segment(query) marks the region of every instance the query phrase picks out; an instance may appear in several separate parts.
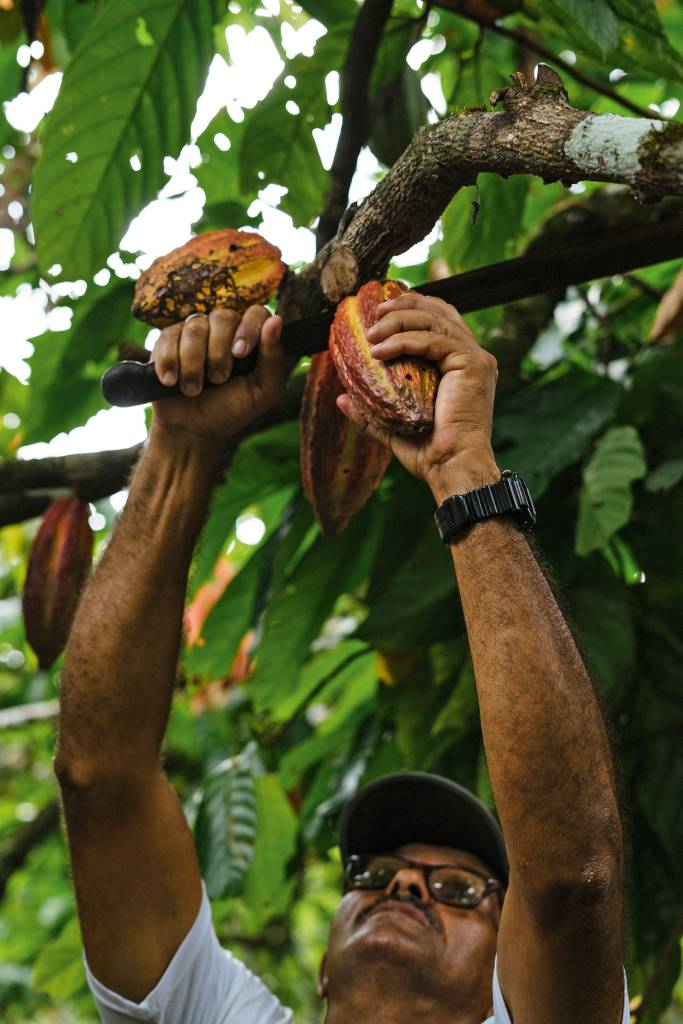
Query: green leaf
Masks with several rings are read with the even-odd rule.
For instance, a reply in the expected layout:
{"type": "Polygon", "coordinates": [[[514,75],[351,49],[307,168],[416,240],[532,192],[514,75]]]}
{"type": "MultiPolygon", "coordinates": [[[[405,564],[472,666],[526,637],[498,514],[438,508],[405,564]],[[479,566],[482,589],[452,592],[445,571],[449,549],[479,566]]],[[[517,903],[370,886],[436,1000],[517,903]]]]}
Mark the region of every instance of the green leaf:
{"type": "Polygon", "coordinates": [[[621,44],[619,50],[620,59],[626,58],[625,65],[649,71],[657,77],[665,76],[679,82],[683,77],[683,56],[671,43],[660,20],[654,0],[608,0],[621,25],[621,44]]]}
{"type": "Polygon", "coordinates": [[[300,6],[311,16],[327,26],[336,26],[342,23],[346,23],[350,26],[356,18],[358,11],[358,7],[354,0],[302,0],[300,6]]]}
{"type": "Polygon", "coordinates": [[[256,932],[272,917],[284,914],[291,899],[292,886],[287,884],[287,866],[296,849],[297,829],[297,819],[290,803],[276,776],[272,774],[258,778],[255,785],[257,829],[253,860],[246,876],[242,898],[249,911],[250,923],[256,932]]]}
{"type": "Polygon", "coordinates": [[[234,527],[236,517],[249,506],[259,503],[272,494],[297,485],[299,474],[300,431],[298,421],[284,423],[255,434],[240,445],[230,468],[226,481],[214,493],[209,516],[201,537],[192,577],[192,592],[210,577],[217,559],[234,527]]]}
{"type": "Polygon", "coordinates": [[[290,61],[266,98],[247,114],[240,156],[240,190],[246,193],[256,192],[266,181],[287,187],[288,191],[279,204],[282,210],[291,215],[297,225],[308,226],[319,212],[329,176],[322,166],[312,134],[313,127],[322,128],[328,121],[330,113],[323,80],[328,71],[336,69],[343,58],[346,35],[340,32],[331,32],[318,41],[312,58],[300,56],[290,61]],[[300,113],[291,114],[285,107],[290,100],[297,104],[300,113]],[[291,75],[297,80],[292,90],[284,82],[291,75]]]}
{"type": "Polygon", "coordinates": [[[240,643],[246,632],[254,623],[255,608],[260,582],[268,564],[268,545],[264,544],[253,554],[226,588],[223,594],[209,614],[202,628],[200,642],[188,648],[185,657],[185,669],[191,677],[201,676],[206,682],[223,678],[228,671],[237,652],[240,643]]]}
{"type": "Polygon", "coordinates": [[[280,759],[278,770],[280,780],[287,789],[299,783],[303,774],[311,767],[333,753],[337,753],[345,747],[374,702],[378,686],[375,655],[372,651],[359,656],[353,665],[341,668],[338,674],[330,680],[327,691],[318,695],[318,703],[331,708],[331,713],[317,725],[311,735],[287,751],[280,759]]]}
{"type": "Polygon", "coordinates": [[[253,226],[257,218],[248,216],[247,209],[256,195],[256,191],[245,193],[239,189],[239,162],[245,123],[236,123],[223,109],[212,121],[196,142],[202,157],[202,164],[192,170],[207,199],[202,220],[210,219],[217,227],[231,227],[237,229],[244,226],[253,226]],[[219,133],[226,136],[230,143],[228,151],[218,147],[214,139],[219,133]]]}
{"type": "Polygon", "coordinates": [[[32,208],[39,264],[43,272],[53,264],[61,264],[63,276],[72,279],[89,278],[117,247],[131,219],[164,183],[163,156],[177,154],[187,138],[212,51],[212,28],[218,0],[198,0],[190,5],[182,0],[160,0],[146,9],[144,45],[139,42],[139,3],[133,0],[102,4],[65,71],[60,93],[41,136],[42,152],[34,171],[32,208]],[[136,174],[129,165],[132,154],[139,155],[143,167],[136,174]],[[76,164],[66,159],[70,152],[78,154],[76,164]]]}
{"type": "Polygon", "coordinates": [[[500,261],[514,254],[514,243],[521,229],[529,180],[527,176],[516,175],[504,180],[497,175],[487,173],[478,175],[477,185],[460,190],[446,209],[442,217],[443,234],[442,253],[453,273],[500,261]],[[476,220],[472,225],[473,205],[477,200],[480,204],[476,220]]]}
{"type": "Polygon", "coordinates": [[[380,101],[371,136],[368,144],[377,158],[388,167],[392,166],[412,141],[415,134],[420,127],[427,122],[430,105],[422,90],[420,76],[409,67],[405,67],[400,77],[386,90],[386,94],[380,101]]]}
{"type": "Polygon", "coordinates": [[[431,728],[431,735],[436,736],[443,732],[447,731],[457,737],[468,735],[477,724],[479,712],[476,685],[471,659],[468,657],[452,687],[452,693],[438,715],[431,728]]]}
{"type": "Polygon", "coordinates": [[[636,635],[634,625],[634,604],[629,590],[618,580],[604,577],[598,581],[593,576],[590,581],[574,589],[570,594],[572,623],[576,630],[580,648],[586,660],[592,679],[611,706],[615,705],[624,694],[636,671],[637,659],[636,635]]]}
{"type": "Polygon", "coordinates": [[[294,685],[301,665],[340,594],[350,591],[363,577],[377,537],[379,521],[372,515],[372,503],[353,519],[342,536],[329,540],[318,536],[297,562],[296,567],[291,570],[291,558],[276,564],[274,590],[266,611],[263,636],[257,651],[256,672],[249,685],[257,708],[262,711],[276,708],[281,696],[286,696],[294,685]]]}
{"type": "Polygon", "coordinates": [[[103,372],[114,359],[114,346],[125,337],[134,340],[143,338],[148,329],[131,319],[132,283],[115,278],[103,289],[92,284],[84,297],[75,303],[72,325],[68,331],[49,332],[34,340],[35,352],[31,359],[31,398],[24,423],[26,444],[50,439],[62,431],[67,431],[84,423],[88,418],[107,405],[101,391],[100,381],[103,372]]]}
{"type": "Polygon", "coordinates": [[[253,748],[250,744],[239,756],[225,760],[211,770],[204,781],[201,800],[195,825],[195,840],[202,874],[210,899],[218,899],[238,894],[241,890],[246,873],[253,859],[257,822],[255,780],[256,770],[253,748]]]}
{"type": "Polygon", "coordinates": [[[368,616],[358,631],[359,637],[386,651],[405,650],[414,646],[426,646],[441,639],[448,628],[455,628],[458,619],[459,605],[452,563],[440,539],[432,521],[428,523],[399,569],[371,605],[368,616]]]}
{"type": "Polygon", "coordinates": [[[601,440],[583,472],[583,483],[579,497],[579,509],[575,545],[576,552],[580,555],[585,555],[606,545],[612,535],[629,521],[632,507],[631,483],[645,475],[646,467],[642,443],[634,427],[625,426],[611,428],[601,440]]]}
{"type": "Polygon", "coordinates": [[[645,483],[646,489],[652,492],[663,490],[668,490],[675,486],[683,477],[683,458],[667,460],[662,463],[654,470],[649,474],[645,483]]]}
{"type": "Polygon", "coordinates": [[[350,679],[358,672],[358,659],[368,651],[367,645],[360,641],[351,639],[342,642],[335,647],[316,654],[302,667],[295,685],[288,693],[282,695],[271,712],[272,720],[276,722],[286,722],[292,719],[306,701],[322,686],[333,678],[338,683],[342,673],[348,673],[350,679]]]}
{"type": "Polygon", "coordinates": [[[619,21],[607,0],[555,0],[567,16],[569,25],[582,36],[586,36],[598,46],[605,57],[619,42],[619,21]]]}
{"type": "Polygon", "coordinates": [[[60,1002],[69,998],[87,986],[82,956],[83,949],[78,919],[74,917],[65,925],[57,938],[47,944],[38,955],[33,968],[32,985],[36,990],[47,993],[52,999],[60,1002]]]}
{"type": "Polygon", "coordinates": [[[612,417],[622,393],[620,386],[608,379],[573,369],[558,379],[545,384],[526,387],[504,400],[494,419],[494,438],[496,451],[504,465],[512,469],[525,479],[535,499],[541,496],[551,481],[565,468],[581,458],[591,440],[612,417]]]}

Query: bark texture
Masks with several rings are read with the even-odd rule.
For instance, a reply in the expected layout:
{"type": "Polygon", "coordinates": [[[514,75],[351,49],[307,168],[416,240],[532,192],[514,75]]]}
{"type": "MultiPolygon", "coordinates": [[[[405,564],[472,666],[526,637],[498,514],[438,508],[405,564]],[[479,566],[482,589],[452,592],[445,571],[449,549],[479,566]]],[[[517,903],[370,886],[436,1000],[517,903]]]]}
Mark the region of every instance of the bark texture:
{"type": "Polygon", "coordinates": [[[559,76],[543,64],[536,82],[530,86],[521,74],[516,75],[511,86],[490,96],[492,105],[502,104],[502,111],[464,111],[420,130],[407,150],[361,205],[344,233],[321,251],[317,261],[323,293],[331,303],[353,291],[366,280],[384,275],[391,259],[425,237],[451,199],[462,186],[473,184],[480,172],[493,172],[505,177],[515,173],[537,175],[547,183],[558,180],[569,185],[584,179],[625,184],[643,201],[652,202],[667,195],[683,195],[683,124],[608,114],[594,114],[571,107],[559,76]],[[342,274],[333,272],[339,247],[345,250],[342,274]],[[356,265],[355,275],[349,268],[350,253],[356,265]]]}

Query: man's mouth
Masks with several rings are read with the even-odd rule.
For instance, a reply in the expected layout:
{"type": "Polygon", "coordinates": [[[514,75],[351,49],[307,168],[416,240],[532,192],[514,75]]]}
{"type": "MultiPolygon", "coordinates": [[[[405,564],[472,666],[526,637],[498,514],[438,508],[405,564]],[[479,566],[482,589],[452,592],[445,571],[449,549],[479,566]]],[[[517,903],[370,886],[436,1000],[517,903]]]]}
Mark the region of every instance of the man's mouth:
{"type": "Polygon", "coordinates": [[[440,922],[429,908],[413,901],[393,896],[389,897],[382,897],[370,906],[363,909],[356,920],[358,924],[374,913],[384,910],[392,910],[417,919],[422,925],[426,925],[432,929],[440,932],[442,930],[440,922]]]}

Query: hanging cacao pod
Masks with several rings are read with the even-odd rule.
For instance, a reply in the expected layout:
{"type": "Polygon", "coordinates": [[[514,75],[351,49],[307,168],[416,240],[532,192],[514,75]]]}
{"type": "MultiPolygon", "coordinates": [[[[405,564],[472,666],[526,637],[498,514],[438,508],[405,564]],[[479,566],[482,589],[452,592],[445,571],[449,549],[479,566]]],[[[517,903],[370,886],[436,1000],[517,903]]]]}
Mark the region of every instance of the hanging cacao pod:
{"type": "Polygon", "coordinates": [[[344,299],[338,306],[330,334],[329,350],[344,388],[361,407],[369,422],[379,427],[402,434],[422,434],[432,429],[435,403],[440,376],[436,366],[428,361],[411,357],[383,361],[372,357],[366,331],[380,319],[376,309],[380,303],[397,297],[408,290],[400,282],[388,280],[383,282],[371,281],[361,287],[357,294],[344,299]]]}
{"type": "Polygon", "coordinates": [[[381,482],[392,456],[390,451],[367,436],[360,433],[336,405],[336,398],[344,391],[328,351],[312,356],[301,405],[301,466],[303,486],[311,502],[323,536],[331,538],[341,534],[352,516],[361,509],[381,482]]]}
{"type": "Polygon", "coordinates": [[[286,268],[279,249],[254,232],[225,229],[201,234],[167,254],[155,260],[136,282],[132,314],[150,325],[162,328],[181,321],[192,313],[207,313],[216,308],[229,308],[243,313],[250,305],[267,303],[275,294],[286,268]]]}
{"type": "Polygon", "coordinates": [[[90,506],[76,498],[55,500],[48,508],[32,544],[23,595],[23,614],[27,639],[37,656],[41,670],[49,668],[65,647],[74,617],[79,596],[92,562],[93,535],[88,522],[90,506]]]}

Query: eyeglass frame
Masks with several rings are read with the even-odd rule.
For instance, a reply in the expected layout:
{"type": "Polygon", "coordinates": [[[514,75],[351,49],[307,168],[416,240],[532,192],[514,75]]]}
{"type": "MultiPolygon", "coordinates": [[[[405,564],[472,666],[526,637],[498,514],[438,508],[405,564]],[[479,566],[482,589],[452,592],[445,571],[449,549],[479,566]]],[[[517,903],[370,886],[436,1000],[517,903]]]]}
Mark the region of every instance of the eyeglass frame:
{"type": "Polygon", "coordinates": [[[420,869],[423,873],[428,891],[434,900],[448,906],[454,906],[463,909],[474,909],[481,904],[486,897],[495,891],[499,893],[499,901],[502,908],[506,888],[503,883],[468,865],[458,864],[438,864],[434,865],[416,861],[391,852],[379,852],[365,855],[352,854],[348,857],[344,866],[344,883],[347,891],[378,891],[385,888],[394,881],[398,871],[394,873],[390,881],[383,886],[367,887],[353,885],[349,877],[352,863],[378,857],[387,857],[401,862],[409,867],[420,869]],[[430,883],[430,877],[433,871],[445,868],[455,868],[466,871],[487,882],[485,889],[475,902],[465,904],[446,900],[433,893],[430,883]]]}

